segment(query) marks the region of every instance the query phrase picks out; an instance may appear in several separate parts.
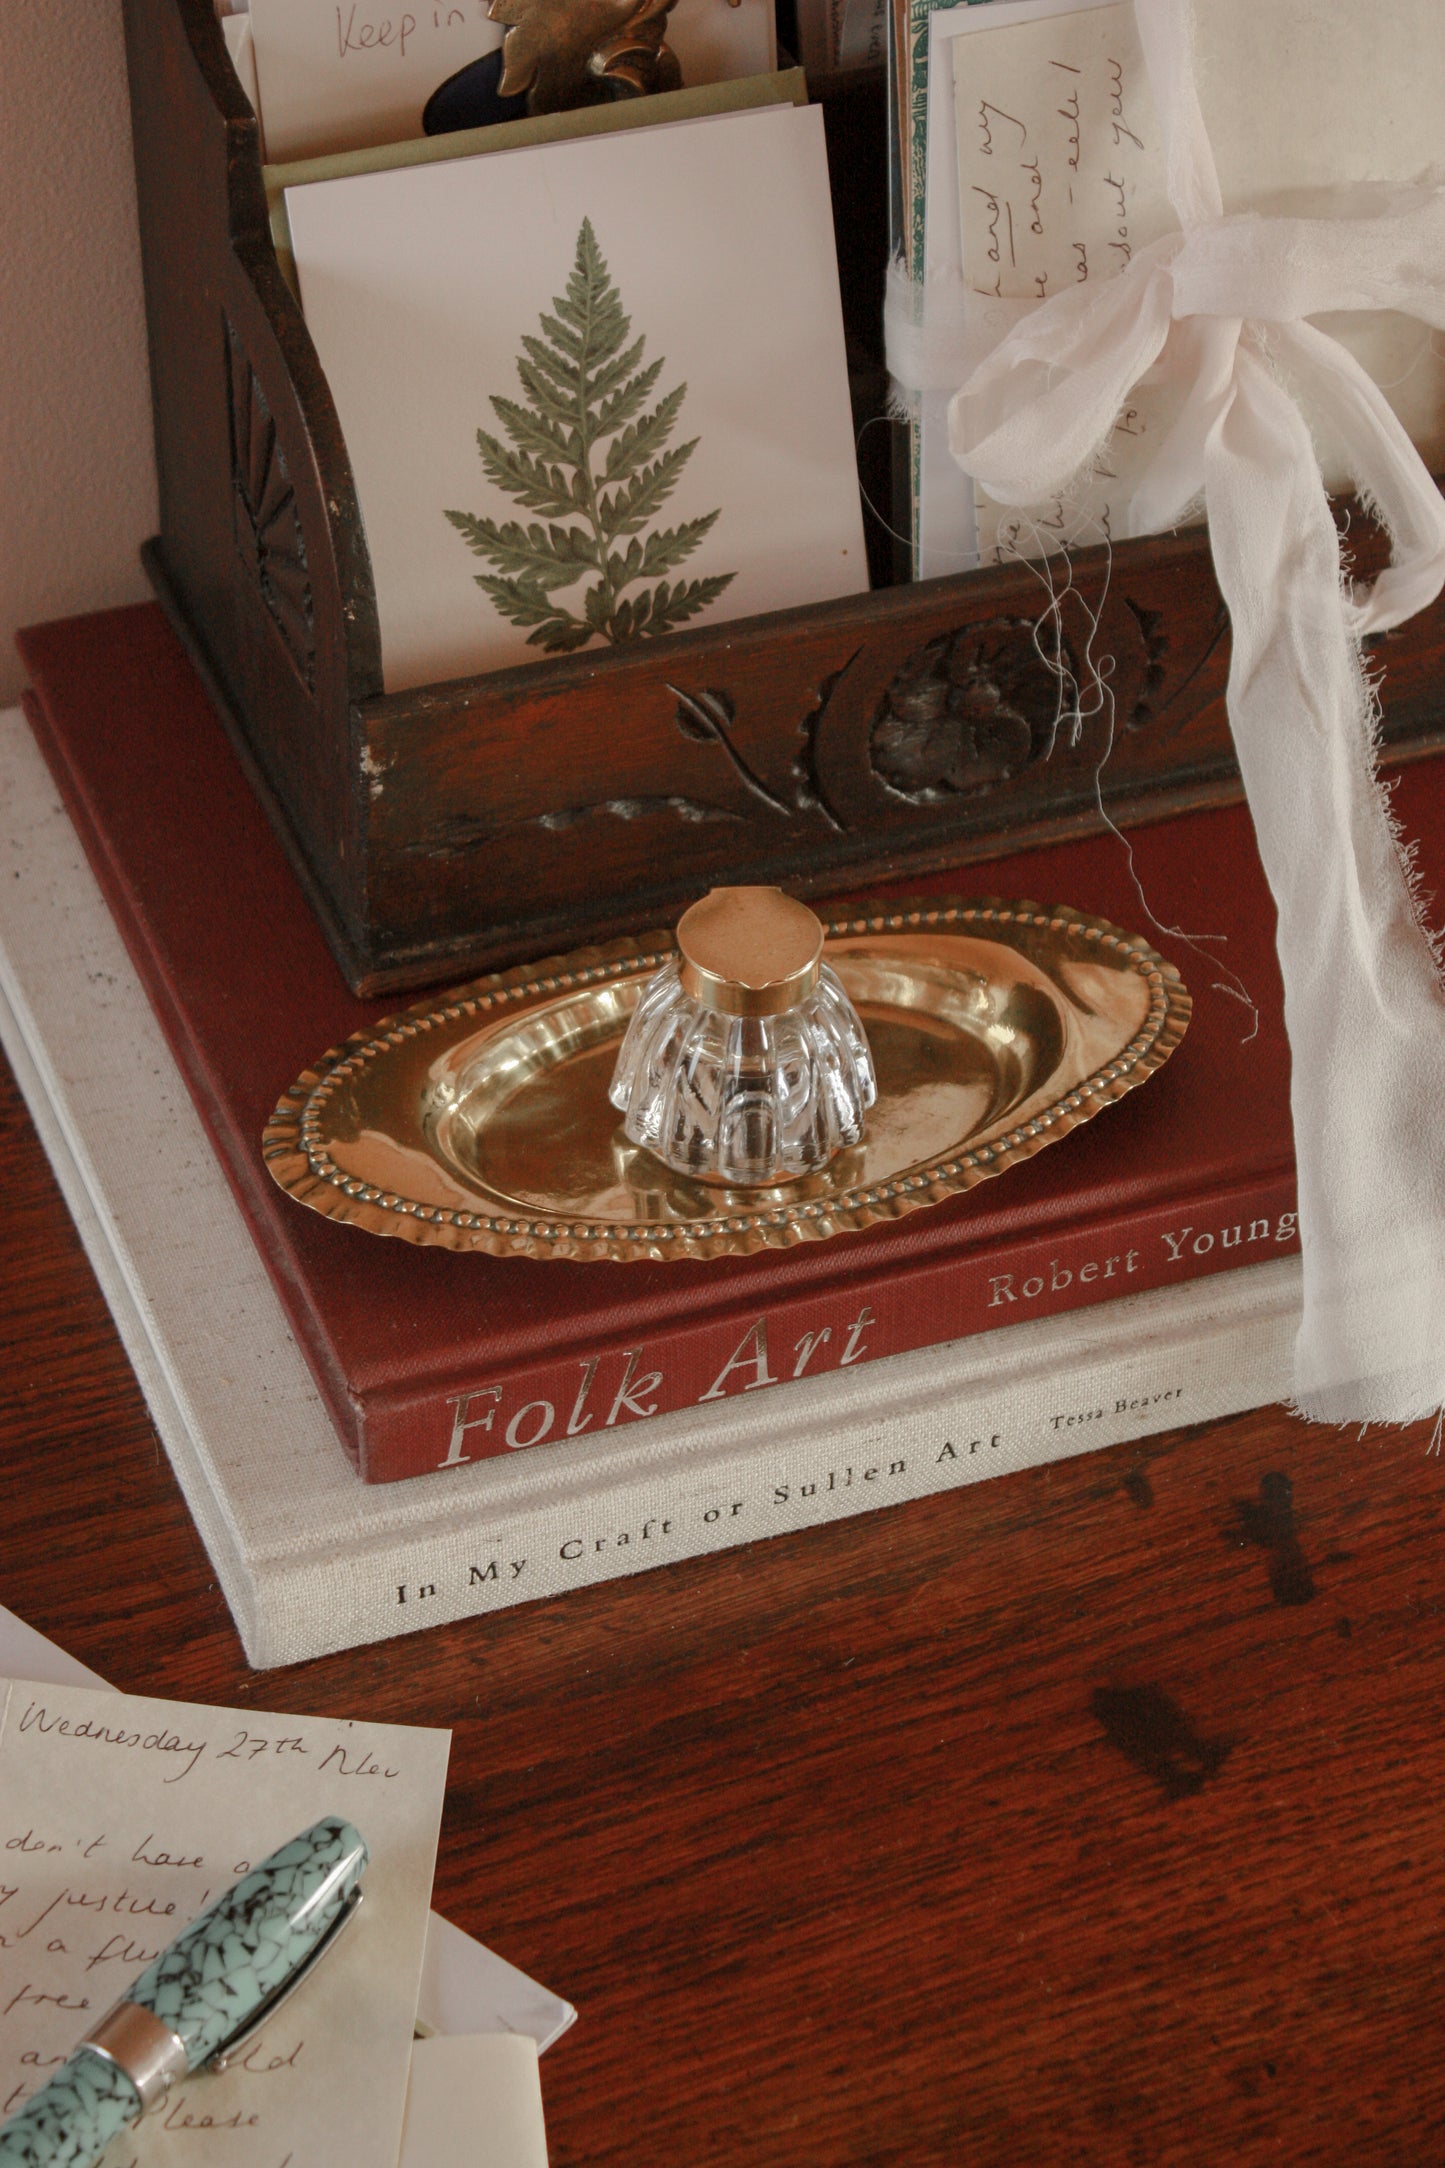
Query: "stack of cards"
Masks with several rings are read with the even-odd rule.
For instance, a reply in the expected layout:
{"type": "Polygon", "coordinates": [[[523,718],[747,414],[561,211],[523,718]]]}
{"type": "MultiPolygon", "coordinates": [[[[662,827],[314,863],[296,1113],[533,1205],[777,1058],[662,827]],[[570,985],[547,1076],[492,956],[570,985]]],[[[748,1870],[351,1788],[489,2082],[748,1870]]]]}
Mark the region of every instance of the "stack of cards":
{"type": "MultiPolygon", "coordinates": [[[[254,66],[254,90],[269,162],[281,163],[417,138],[423,134],[423,113],[434,93],[466,67],[501,47],[506,27],[489,15],[489,0],[250,0],[249,13],[226,32],[235,50],[248,43],[254,66]]],[[[679,59],[684,84],[698,86],[769,72],[778,65],[772,0],[677,0],[667,20],[666,40],[679,59]]]]}
{"type": "MultiPolygon", "coordinates": [[[[337,405],[356,479],[375,583],[388,692],[590,646],[633,644],[708,618],[731,618],[849,594],[868,586],[823,129],[798,72],[778,74],[772,0],[676,0],[665,22],[684,88],[427,134],[440,88],[502,42],[486,1],[332,0],[217,0],[232,57],[259,114],[277,260],[298,293],[337,405]]],[[[508,22],[522,24],[524,0],[508,0],[508,22]]]]}

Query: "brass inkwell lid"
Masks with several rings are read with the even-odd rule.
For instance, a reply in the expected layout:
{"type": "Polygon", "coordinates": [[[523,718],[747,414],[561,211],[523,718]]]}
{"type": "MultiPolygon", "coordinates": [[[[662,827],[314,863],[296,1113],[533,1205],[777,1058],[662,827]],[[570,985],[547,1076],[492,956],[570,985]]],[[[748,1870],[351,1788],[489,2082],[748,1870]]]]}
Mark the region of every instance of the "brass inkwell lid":
{"type": "Polygon", "coordinates": [[[774,887],[724,887],[714,889],[682,914],[675,933],[680,959],[679,981],[684,992],[707,1008],[738,1017],[774,1016],[796,1007],[818,985],[824,941],[823,924],[807,906],[774,887]]]}

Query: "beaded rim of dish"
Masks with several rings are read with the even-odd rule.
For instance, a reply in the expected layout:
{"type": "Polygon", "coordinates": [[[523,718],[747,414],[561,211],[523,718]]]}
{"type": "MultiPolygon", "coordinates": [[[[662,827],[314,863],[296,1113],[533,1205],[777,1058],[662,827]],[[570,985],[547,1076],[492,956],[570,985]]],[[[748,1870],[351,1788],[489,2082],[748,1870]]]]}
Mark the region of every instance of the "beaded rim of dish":
{"type": "Polygon", "coordinates": [[[1150,1007],[1138,1031],[1119,1052],[1038,1114],[981,1144],[881,1182],[752,1210],[729,1210],[698,1220],[615,1223],[526,1212],[486,1213],[426,1204],[344,1174],[325,1147],[325,1111],[332,1096],[387,1050],[459,1021],[488,1021],[510,1007],[654,972],[678,952],[673,934],[660,930],[478,979],[442,1004],[418,1003],[351,1037],[296,1079],[262,1132],[263,1157],[274,1178],[292,1197],[329,1217],[424,1245],[574,1261],[654,1261],[703,1260],[823,1239],[898,1217],[987,1180],[1077,1126],[1137,1086],[1167,1061],[1187,1029],[1193,1003],[1177,971],[1142,938],[1071,907],[982,899],[961,902],[921,900],[823,921],[825,941],[932,928],[1017,927],[1072,934],[1111,952],[1147,982],[1150,1007]]]}

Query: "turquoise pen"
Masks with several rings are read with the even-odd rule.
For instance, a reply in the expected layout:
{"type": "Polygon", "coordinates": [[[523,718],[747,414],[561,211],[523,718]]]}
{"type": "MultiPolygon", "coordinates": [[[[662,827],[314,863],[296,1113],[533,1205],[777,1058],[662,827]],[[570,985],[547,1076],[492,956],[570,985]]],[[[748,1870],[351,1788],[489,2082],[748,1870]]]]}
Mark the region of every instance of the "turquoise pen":
{"type": "Polygon", "coordinates": [[[164,2100],[173,2081],[201,2068],[220,2069],[311,1970],[358,1907],[368,1848],[354,1827],[339,1817],[327,1817],[273,1853],[182,1932],[78,2045],[66,2064],[0,2128],[0,2168],[89,2168],[112,2137],[164,2100]]]}

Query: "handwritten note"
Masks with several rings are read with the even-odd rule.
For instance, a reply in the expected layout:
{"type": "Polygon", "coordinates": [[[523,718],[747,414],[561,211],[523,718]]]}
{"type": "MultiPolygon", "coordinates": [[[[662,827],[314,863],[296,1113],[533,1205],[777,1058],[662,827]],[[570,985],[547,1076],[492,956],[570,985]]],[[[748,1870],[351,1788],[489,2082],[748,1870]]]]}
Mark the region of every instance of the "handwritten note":
{"type": "MultiPolygon", "coordinates": [[[[944,236],[936,257],[979,294],[1031,301],[1118,273],[1141,247],[1175,225],[1164,191],[1161,141],[1130,6],[1067,0],[993,0],[989,7],[944,9],[933,16],[952,95],[945,107],[955,171],[929,166],[928,231],[944,236]]],[[[1214,0],[1195,12],[1200,100],[1228,212],[1355,216],[1377,204],[1382,185],[1408,188],[1439,177],[1438,85],[1445,69],[1445,11],[1436,0],[1373,0],[1367,9],[1342,10],[1319,0],[1214,0]]],[[[1141,385],[1093,474],[1081,478],[1066,499],[1019,514],[1001,511],[975,492],[983,560],[1118,536],[1134,477],[1179,410],[1174,384],[1141,385]]],[[[1419,322],[1387,311],[1321,319],[1376,381],[1431,467],[1445,461],[1445,343],[1419,322]]],[[[1328,412],[1314,410],[1307,385],[1298,388],[1328,483],[1347,486],[1350,468],[1328,412]]]]}
{"type": "Polygon", "coordinates": [[[349,2168],[396,2168],[449,1739],[445,1732],[209,1708],[80,1689],[1,1681],[0,1686],[0,2118],[10,2113],[65,2060],[78,2039],[194,1917],[270,1851],[328,1812],[353,1820],[372,1850],[361,1911],[324,1964],[225,2074],[180,2082],[137,2140],[124,2133],[103,2155],[106,2168],[129,2168],[141,2159],[160,2168],[308,2168],[344,2160],[349,2168]]]}
{"type": "Polygon", "coordinates": [[[285,162],[421,136],[421,113],[432,92],[453,74],[501,44],[505,31],[488,17],[488,0],[287,0],[252,0],[250,11],[256,70],[268,160],[285,162]]]}
{"type": "MultiPolygon", "coordinates": [[[[1178,225],[1167,197],[1161,142],[1131,5],[1116,4],[1009,24],[952,39],[962,269],[968,284],[979,296],[1040,301],[1063,288],[1111,278],[1127,265],[1137,249],[1178,225]]],[[[1116,426],[1113,441],[1067,497],[1020,514],[977,496],[982,561],[1113,538],[1117,512],[1160,419],[1156,395],[1143,390],[1116,426]]]]}

